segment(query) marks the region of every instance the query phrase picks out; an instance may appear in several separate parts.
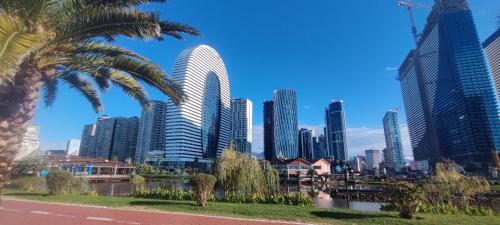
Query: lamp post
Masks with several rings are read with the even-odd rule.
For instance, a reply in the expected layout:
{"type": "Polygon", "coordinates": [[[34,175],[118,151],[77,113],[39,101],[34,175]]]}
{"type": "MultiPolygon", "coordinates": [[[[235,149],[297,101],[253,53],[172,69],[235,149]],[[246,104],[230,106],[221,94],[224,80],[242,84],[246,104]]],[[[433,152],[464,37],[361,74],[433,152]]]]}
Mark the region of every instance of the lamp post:
{"type": "Polygon", "coordinates": [[[351,165],[349,161],[344,161],[346,162],[342,162],[343,171],[345,175],[344,181],[345,185],[346,195],[347,206],[348,210],[350,208],[349,201],[350,198],[348,186],[349,176],[349,174],[353,172],[352,169],[351,165]]]}

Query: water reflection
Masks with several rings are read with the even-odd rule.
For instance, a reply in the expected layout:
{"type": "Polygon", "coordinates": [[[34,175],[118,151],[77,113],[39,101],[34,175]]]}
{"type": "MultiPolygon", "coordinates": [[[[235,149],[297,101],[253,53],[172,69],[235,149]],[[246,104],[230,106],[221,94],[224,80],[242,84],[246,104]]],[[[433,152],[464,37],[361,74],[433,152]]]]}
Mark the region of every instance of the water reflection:
{"type": "MultiPolygon", "coordinates": [[[[281,190],[286,193],[291,193],[302,192],[313,199],[316,207],[321,208],[348,208],[357,210],[372,211],[379,211],[380,209],[381,203],[376,202],[356,201],[349,201],[349,205],[345,199],[332,198],[330,195],[330,191],[336,188],[343,189],[346,187],[339,186],[335,187],[317,186],[313,188],[311,186],[305,185],[300,186],[295,184],[288,185],[281,185],[281,190]]],[[[126,196],[130,195],[133,185],[127,182],[119,182],[117,183],[93,183],[92,187],[99,195],[106,196],[126,196]]],[[[190,181],[186,179],[146,179],[146,187],[150,190],[161,188],[172,190],[177,190],[190,191],[192,188],[190,181]]],[[[384,187],[373,185],[350,185],[347,189],[354,190],[380,190],[384,187]]]]}

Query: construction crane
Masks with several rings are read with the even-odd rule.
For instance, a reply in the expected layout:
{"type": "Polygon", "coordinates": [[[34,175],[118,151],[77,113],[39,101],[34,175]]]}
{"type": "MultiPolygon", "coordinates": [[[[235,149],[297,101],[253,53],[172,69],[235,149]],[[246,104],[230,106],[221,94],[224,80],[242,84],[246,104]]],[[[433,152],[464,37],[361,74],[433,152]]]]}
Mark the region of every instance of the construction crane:
{"type": "Polygon", "coordinates": [[[397,5],[401,7],[405,7],[408,11],[411,24],[412,28],[411,29],[414,40],[416,45],[418,45],[418,39],[419,35],[418,34],[416,25],[413,14],[413,8],[428,8],[431,6],[423,4],[415,3],[410,0],[407,1],[399,1],[398,0],[397,5]]]}

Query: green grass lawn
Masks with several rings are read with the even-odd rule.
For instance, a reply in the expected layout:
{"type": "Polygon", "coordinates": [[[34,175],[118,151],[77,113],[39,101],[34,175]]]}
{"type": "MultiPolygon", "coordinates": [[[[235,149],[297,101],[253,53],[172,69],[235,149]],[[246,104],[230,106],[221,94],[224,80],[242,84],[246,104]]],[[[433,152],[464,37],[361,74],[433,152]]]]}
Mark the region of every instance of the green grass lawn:
{"type": "Polygon", "coordinates": [[[110,197],[78,195],[69,195],[49,196],[43,193],[36,193],[22,192],[11,190],[5,190],[3,195],[18,198],[49,202],[75,203],[111,207],[119,207],[136,208],[202,214],[227,216],[245,218],[253,218],[304,222],[320,224],[382,224],[386,225],[415,224],[427,224],[431,225],[442,224],[461,224],[474,225],[487,224],[496,225],[500,224],[500,216],[495,216],[483,217],[473,216],[451,215],[439,215],[419,214],[417,219],[412,220],[400,219],[396,212],[371,212],[341,209],[323,209],[311,207],[288,206],[284,206],[257,204],[243,204],[221,203],[212,202],[205,208],[198,208],[193,201],[184,201],[156,200],[125,197],[110,197]]]}

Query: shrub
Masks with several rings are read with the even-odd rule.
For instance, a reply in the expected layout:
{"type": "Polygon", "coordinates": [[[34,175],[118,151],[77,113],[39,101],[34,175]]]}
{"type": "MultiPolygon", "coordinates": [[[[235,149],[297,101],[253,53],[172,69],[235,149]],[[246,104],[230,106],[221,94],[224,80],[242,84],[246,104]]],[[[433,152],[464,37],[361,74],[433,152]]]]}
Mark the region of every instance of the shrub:
{"type": "Polygon", "coordinates": [[[9,182],[6,186],[7,188],[16,189],[22,190],[30,192],[35,192],[45,190],[46,186],[46,182],[45,178],[41,177],[22,177],[20,178],[14,179],[9,181],[9,182]]]}
{"type": "Polygon", "coordinates": [[[144,189],[145,179],[145,178],[139,175],[134,175],[132,178],[132,183],[134,186],[134,190],[142,190],[144,189]]]}
{"type": "Polygon", "coordinates": [[[76,194],[87,194],[91,192],[90,188],[90,184],[88,179],[83,177],[71,177],[69,182],[68,184],[64,186],[63,192],[65,193],[76,194]]]}
{"type": "Polygon", "coordinates": [[[200,174],[195,175],[192,179],[193,186],[196,194],[197,205],[203,207],[205,207],[209,198],[212,193],[216,180],[216,178],[212,175],[202,173],[198,173],[200,174]]]}
{"type": "Polygon", "coordinates": [[[140,164],[135,167],[135,173],[141,175],[147,174],[151,174],[153,171],[153,169],[151,165],[147,163],[142,163],[144,164],[140,164]]]}
{"type": "Polygon", "coordinates": [[[46,178],[47,185],[49,190],[49,193],[54,195],[62,193],[65,189],[70,183],[72,178],[71,174],[65,171],[51,171],[46,178]]]}
{"type": "Polygon", "coordinates": [[[398,182],[388,187],[386,191],[385,195],[387,199],[388,205],[383,208],[385,210],[395,210],[399,212],[402,218],[410,219],[415,218],[418,207],[421,203],[421,199],[423,198],[422,190],[418,187],[410,183],[406,182],[398,182]]]}

